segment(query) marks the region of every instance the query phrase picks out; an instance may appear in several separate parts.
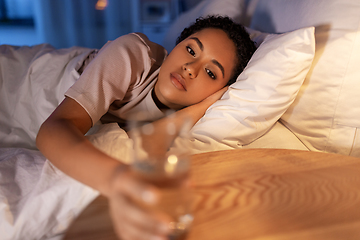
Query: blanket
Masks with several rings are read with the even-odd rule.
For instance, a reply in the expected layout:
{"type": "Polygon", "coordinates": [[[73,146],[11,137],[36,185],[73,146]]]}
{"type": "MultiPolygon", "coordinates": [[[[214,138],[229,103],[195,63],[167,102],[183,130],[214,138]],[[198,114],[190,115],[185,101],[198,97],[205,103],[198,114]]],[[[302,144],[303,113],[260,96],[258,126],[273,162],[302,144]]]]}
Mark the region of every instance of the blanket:
{"type": "Polygon", "coordinates": [[[5,45],[0,46],[0,234],[0,240],[29,239],[61,239],[62,235],[69,225],[82,210],[97,196],[98,192],[69,177],[54,167],[36,148],[35,141],[38,130],[42,123],[58,105],[64,97],[64,93],[79,77],[77,70],[81,65],[83,61],[94,49],[76,47],[65,49],[57,49],[47,44],[43,44],[30,47],[24,46],[20,47],[5,45]]]}

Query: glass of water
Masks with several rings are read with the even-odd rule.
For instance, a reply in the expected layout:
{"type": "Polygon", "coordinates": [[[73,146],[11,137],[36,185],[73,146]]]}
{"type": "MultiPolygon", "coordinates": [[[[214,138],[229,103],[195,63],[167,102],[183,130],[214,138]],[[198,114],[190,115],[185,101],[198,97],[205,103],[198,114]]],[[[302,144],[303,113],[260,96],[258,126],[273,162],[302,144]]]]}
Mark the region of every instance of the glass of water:
{"type": "Polygon", "coordinates": [[[137,127],[135,137],[133,135],[134,148],[133,161],[131,165],[133,171],[138,177],[144,181],[157,186],[160,191],[160,198],[158,203],[153,207],[168,214],[173,220],[169,223],[169,227],[173,232],[168,236],[169,240],[176,240],[185,239],[193,221],[192,206],[193,193],[190,182],[190,159],[187,149],[182,149],[176,152],[176,150],[170,154],[158,154],[148,149],[143,147],[141,135],[147,133],[149,125],[137,127]]]}

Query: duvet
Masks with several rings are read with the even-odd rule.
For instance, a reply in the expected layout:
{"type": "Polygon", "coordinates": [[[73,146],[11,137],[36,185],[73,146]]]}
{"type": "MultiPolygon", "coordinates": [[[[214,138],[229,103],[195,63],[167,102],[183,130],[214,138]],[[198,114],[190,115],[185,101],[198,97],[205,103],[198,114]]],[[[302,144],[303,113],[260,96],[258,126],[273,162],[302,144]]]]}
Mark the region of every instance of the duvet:
{"type": "Polygon", "coordinates": [[[37,132],[41,124],[64,98],[64,93],[76,80],[79,76],[77,70],[81,65],[83,61],[93,49],[77,47],[66,49],[55,49],[46,43],[32,47],[22,46],[23,47],[0,45],[0,236],[0,240],[29,239],[61,239],[62,235],[73,219],[80,213],[82,209],[98,195],[96,191],[70,178],[57,169],[36,149],[35,140],[37,132]]]}

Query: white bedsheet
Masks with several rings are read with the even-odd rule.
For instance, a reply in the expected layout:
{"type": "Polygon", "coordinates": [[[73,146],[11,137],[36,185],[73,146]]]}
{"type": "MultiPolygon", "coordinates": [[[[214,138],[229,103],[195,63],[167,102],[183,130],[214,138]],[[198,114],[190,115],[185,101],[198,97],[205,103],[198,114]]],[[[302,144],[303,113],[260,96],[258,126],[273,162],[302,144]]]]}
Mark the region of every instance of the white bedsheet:
{"type": "Polygon", "coordinates": [[[41,124],[61,101],[64,97],[64,93],[76,80],[79,75],[76,70],[92,49],[76,47],[56,50],[49,45],[44,44],[32,47],[14,47],[4,45],[0,46],[0,240],[60,239],[64,231],[81,210],[98,195],[98,192],[72,179],[53,167],[35,147],[35,138],[41,124]]]}
{"type": "Polygon", "coordinates": [[[32,47],[16,47],[4,45],[0,45],[0,147],[23,147],[32,149],[36,149],[35,144],[35,138],[38,130],[41,124],[64,98],[64,93],[76,80],[79,76],[77,70],[85,57],[93,50],[91,49],[76,47],[65,49],[55,49],[46,43],[32,47]]]}
{"type": "Polygon", "coordinates": [[[55,168],[39,151],[20,148],[0,148],[0,240],[6,240],[25,239],[29,240],[34,239],[61,239],[62,235],[72,221],[98,194],[98,192],[74,180],[55,168]]]}

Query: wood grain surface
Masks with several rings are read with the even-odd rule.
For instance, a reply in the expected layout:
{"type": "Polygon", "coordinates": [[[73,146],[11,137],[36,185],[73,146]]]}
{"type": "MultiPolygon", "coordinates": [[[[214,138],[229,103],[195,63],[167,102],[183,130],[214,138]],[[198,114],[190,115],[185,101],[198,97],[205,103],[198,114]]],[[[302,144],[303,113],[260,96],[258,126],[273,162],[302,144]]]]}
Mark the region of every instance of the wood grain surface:
{"type": "MultiPolygon", "coordinates": [[[[241,239],[258,240],[283,240],[287,239],[296,240],[336,240],[340,239],[353,240],[360,240],[360,158],[346,156],[335,154],[322,153],[294,150],[270,149],[240,149],[205,153],[192,156],[191,176],[194,187],[195,197],[193,205],[195,220],[187,240],[237,240],[241,239]]],[[[113,231],[108,213],[107,200],[103,197],[99,197],[85,209],[70,227],[65,236],[65,240],[80,239],[117,239],[113,231]]]]}

